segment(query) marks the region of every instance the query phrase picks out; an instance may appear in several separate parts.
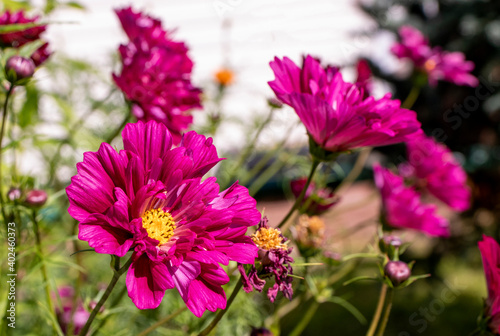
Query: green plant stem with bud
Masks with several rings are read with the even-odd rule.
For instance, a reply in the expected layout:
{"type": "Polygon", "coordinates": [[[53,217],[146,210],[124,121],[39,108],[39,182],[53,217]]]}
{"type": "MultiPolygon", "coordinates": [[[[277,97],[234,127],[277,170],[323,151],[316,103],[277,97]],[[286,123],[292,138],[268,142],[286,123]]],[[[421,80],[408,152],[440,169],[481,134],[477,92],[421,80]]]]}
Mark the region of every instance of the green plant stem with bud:
{"type": "Polygon", "coordinates": [[[132,257],[127,261],[123,267],[120,267],[120,258],[115,256],[111,256],[114,260],[114,265],[112,266],[113,272],[113,276],[105,292],[92,311],[85,325],[81,330],[79,336],[86,336],[94,319],[110,295],[116,284],[121,276],[127,271],[129,267],[132,262],[132,257]]]}
{"type": "Polygon", "coordinates": [[[211,331],[215,328],[218,323],[229,309],[229,308],[242,287],[243,286],[242,277],[240,277],[235,286],[227,302],[226,308],[223,310],[219,310],[217,314],[209,325],[202,331],[197,335],[199,336],[205,336],[209,335],[211,331]]]}
{"type": "Polygon", "coordinates": [[[308,177],[305,185],[300,194],[297,198],[294,204],[286,215],[277,227],[279,228],[283,226],[289,219],[296,209],[298,209],[313,178],[315,172],[320,163],[320,160],[316,159],[313,155],[313,160],[310,173],[308,177]]]}
{"type": "Polygon", "coordinates": [[[11,96],[15,86],[11,84],[6,94],[5,101],[3,106],[3,110],[2,121],[0,128],[0,206],[4,223],[7,227],[8,222],[5,210],[5,206],[4,199],[3,190],[2,161],[3,155],[2,151],[3,147],[2,146],[5,129],[7,120],[8,110],[8,104],[10,96],[11,96]]]}

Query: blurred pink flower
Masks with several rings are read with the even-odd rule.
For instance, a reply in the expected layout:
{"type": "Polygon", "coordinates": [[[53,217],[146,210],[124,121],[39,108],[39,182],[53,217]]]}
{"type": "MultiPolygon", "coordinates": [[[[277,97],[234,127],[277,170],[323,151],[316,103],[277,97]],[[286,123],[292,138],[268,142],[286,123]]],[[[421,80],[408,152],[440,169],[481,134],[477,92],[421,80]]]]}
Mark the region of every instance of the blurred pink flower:
{"type": "Polygon", "coordinates": [[[221,265],[228,265],[230,260],[245,264],[252,264],[257,256],[257,248],[250,237],[245,235],[249,226],[256,225],[261,218],[254,199],[250,197],[246,188],[236,183],[221,192],[214,176],[201,180],[205,174],[221,160],[211,139],[192,131],[184,134],[179,146],[174,148],[171,134],[163,124],[152,121],[126,125],[122,133],[124,150],[117,152],[108,143],[103,143],[97,152],[85,152],[83,162],[77,163],[77,174],[66,189],[70,204],[69,214],[79,222],[79,239],[86,241],[98,253],[111,254],[122,257],[132,249],[132,261],[126,277],[126,284],[130,298],[139,309],[152,309],[159,306],[167,289],[176,288],[187,306],[198,318],[207,310],[213,311],[226,308],[226,297],[222,286],[229,281],[229,277],[221,265]]]}
{"type": "Polygon", "coordinates": [[[479,83],[476,77],[470,74],[474,67],[474,63],[470,61],[466,61],[464,53],[458,52],[451,52],[443,51],[438,47],[431,48],[428,41],[420,31],[410,26],[402,26],[399,31],[401,41],[394,44],[391,50],[396,57],[401,58],[409,58],[414,64],[417,69],[427,74],[430,85],[435,86],[439,80],[449,81],[458,85],[466,85],[474,87],[479,83]]]}
{"type": "Polygon", "coordinates": [[[360,90],[363,94],[363,98],[365,99],[369,97],[372,89],[372,73],[368,62],[364,59],[359,59],[357,63],[356,62],[357,78],[355,84],[360,90]]]}
{"type": "Polygon", "coordinates": [[[37,68],[39,66],[47,60],[52,54],[48,49],[49,44],[45,43],[40,47],[36,50],[35,50],[31,56],[31,58],[37,68]]]}
{"type": "Polygon", "coordinates": [[[131,41],[126,45],[121,45],[119,49],[122,60],[122,69],[120,74],[113,74],[113,78],[116,84],[123,92],[127,100],[131,102],[132,114],[139,120],[145,121],[154,120],[167,126],[174,138],[174,143],[178,144],[181,139],[181,134],[194,122],[189,110],[201,107],[200,96],[202,91],[191,84],[191,74],[193,63],[188,55],[188,49],[184,43],[172,40],[169,32],[162,29],[160,21],[143,14],[134,12],[130,7],[115,11],[124,29],[131,41]]]}
{"type": "MultiPolygon", "coordinates": [[[[40,25],[16,31],[5,33],[0,33],[0,47],[11,47],[18,48],[30,42],[40,39],[40,35],[46,30],[46,25],[40,25]]],[[[31,18],[26,17],[23,10],[16,12],[11,12],[7,10],[0,17],[0,26],[4,26],[14,24],[19,24],[36,23],[40,17],[36,16],[31,18]]]]}
{"type": "Polygon", "coordinates": [[[366,146],[382,146],[406,141],[420,131],[420,124],[416,118],[416,113],[400,107],[400,101],[391,99],[389,94],[377,100],[372,97],[364,99],[362,93],[355,84],[345,82],[337,68],[328,66],[323,68],[318,60],[310,56],[305,56],[301,69],[286,57],[282,59],[276,58],[270,64],[276,77],[274,81],[268,83],[279,99],[294,108],[299,117],[304,124],[311,139],[321,148],[329,152],[340,152],[366,146]]]}
{"type": "MultiPolygon", "coordinates": [[[[311,216],[315,215],[319,215],[325,212],[333,206],[338,203],[339,199],[340,198],[336,197],[332,190],[327,188],[321,188],[315,191],[316,187],[312,180],[309,186],[305,193],[303,200],[299,209],[301,212],[311,216]],[[304,204],[308,204],[307,208],[303,210],[304,204]]],[[[298,197],[305,186],[307,179],[306,177],[292,180],[290,184],[292,192],[296,198],[298,197]]]]}
{"type": "Polygon", "coordinates": [[[449,222],[444,218],[435,213],[437,208],[434,204],[425,204],[421,201],[421,197],[414,187],[407,187],[404,183],[404,178],[395,174],[388,169],[376,164],[374,167],[374,172],[375,184],[381,193],[383,205],[383,215],[387,223],[394,228],[407,228],[420,231],[432,236],[441,236],[445,237],[449,236],[449,222]]]}
{"type": "Polygon", "coordinates": [[[73,312],[73,301],[74,291],[73,287],[69,286],[63,286],[58,289],[62,309],[56,306],[56,315],[57,319],[62,331],[66,334],[68,332],[68,328],[71,322],[73,325],[73,330],[74,334],[79,334],[81,330],[87,321],[90,316],[90,314],[84,307],[80,299],[75,301],[76,306],[73,312]]]}
{"type": "Polygon", "coordinates": [[[470,191],[467,185],[467,175],[448,148],[444,145],[436,142],[432,137],[419,136],[406,143],[407,149],[408,163],[401,166],[401,171],[406,178],[415,179],[415,183],[455,210],[460,211],[466,211],[470,206],[470,191]]]}
{"type": "Polygon", "coordinates": [[[488,293],[488,297],[485,303],[486,307],[486,313],[490,319],[488,325],[495,334],[500,334],[500,246],[493,238],[483,235],[483,240],[478,243],[478,246],[481,253],[486,280],[488,293]]]}

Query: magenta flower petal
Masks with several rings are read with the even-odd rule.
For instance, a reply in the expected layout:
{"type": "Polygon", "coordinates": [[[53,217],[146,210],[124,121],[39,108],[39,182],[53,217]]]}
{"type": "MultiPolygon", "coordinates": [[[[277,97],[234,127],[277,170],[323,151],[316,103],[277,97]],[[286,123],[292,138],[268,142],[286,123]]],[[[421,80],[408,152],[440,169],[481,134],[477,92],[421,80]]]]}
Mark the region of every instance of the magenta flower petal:
{"type": "MultiPolygon", "coordinates": [[[[0,46],[5,47],[11,47],[18,48],[26,44],[40,39],[40,35],[46,30],[46,25],[41,25],[28,28],[23,30],[4,33],[0,33],[0,46]]],[[[40,17],[36,16],[31,18],[26,17],[24,11],[21,10],[17,12],[11,12],[7,10],[0,17],[0,26],[15,24],[36,23],[40,17]]]]}
{"type": "Polygon", "coordinates": [[[286,58],[282,60],[277,58],[269,64],[275,73],[276,79],[268,83],[279,99],[294,108],[306,128],[309,135],[319,147],[329,152],[340,152],[366,146],[382,146],[401,142],[409,139],[420,131],[420,124],[417,120],[415,112],[401,108],[399,100],[391,100],[389,95],[377,100],[372,97],[365,98],[364,91],[354,84],[344,82],[341,73],[335,68],[327,66],[323,68],[318,60],[308,56],[304,59],[302,69],[286,58]]]}
{"type": "Polygon", "coordinates": [[[127,273],[126,280],[126,284],[129,296],[137,307],[140,309],[150,309],[158,307],[164,295],[166,289],[174,288],[175,286],[174,282],[169,273],[167,266],[160,262],[155,262],[151,260],[144,254],[143,255],[137,256],[131,265],[127,273]]]}
{"type": "Polygon", "coordinates": [[[420,231],[432,236],[441,236],[445,237],[449,236],[449,224],[447,220],[436,213],[436,206],[422,203],[418,192],[412,188],[405,186],[403,178],[394,174],[389,170],[378,165],[374,165],[374,174],[376,186],[380,190],[382,198],[385,218],[389,225],[396,228],[407,228],[420,231]]]}
{"type": "Polygon", "coordinates": [[[488,324],[494,333],[499,334],[500,332],[500,267],[499,269],[500,261],[500,246],[493,238],[483,235],[483,240],[478,243],[478,246],[481,253],[486,280],[488,293],[488,297],[486,301],[486,313],[491,319],[488,324]]]}
{"type": "Polygon", "coordinates": [[[79,221],[79,238],[88,242],[97,252],[122,256],[132,249],[134,261],[127,274],[127,289],[134,304],[141,309],[156,308],[160,303],[166,289],[176,287],[188,307],[196,316],[201,316],[205,310],[214,310],[225,307],[225,295],[221,286],[230,280],[219,265],[227,265],[230,260],[252,264],[257,254],[257,248],[251,239],[245,235],[247,228],[258,223],[260,216],[254,199],[249,196],[246,188],[237,184],[220,193],[216,178],[210,177],[202,180],[203,174],[220,160],[211,140],[192,132],[188,133],[178,147],[172,148],[172,136],[165,125],[151,121],[146,123],[128,124],[123,131],[124,149],[117,154],[108,144],[103,144],[96,153],[85,153],[83,162],[78,164],[78,172],[67,189],[70,205],[70,214],[79,221]]]}

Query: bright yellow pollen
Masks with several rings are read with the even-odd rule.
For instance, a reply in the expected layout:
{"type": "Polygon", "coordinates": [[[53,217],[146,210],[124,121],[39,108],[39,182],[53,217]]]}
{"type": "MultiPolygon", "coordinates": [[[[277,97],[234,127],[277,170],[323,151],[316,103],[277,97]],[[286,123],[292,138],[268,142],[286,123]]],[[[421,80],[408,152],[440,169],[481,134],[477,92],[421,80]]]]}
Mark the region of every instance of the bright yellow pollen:
{"type": "Polygon", "coordinates": [[[283,239],[280,233],[280,231],[274,228],[266,228],[262,227],[251,236],[254,243],[260,248],[265,250],[278,249],[288,249],[287,243],[282,243],[283,239]]]}
{"type": "Polygon", "coordinates": [[[175,222],[171,214],[163,211],[159,209],[153,209],[145,212],[142,217],[142,225],[146,230],[149,237],[158,240],[159,242],[158,246],[162,245],[168,242],[173,235],[176,228],[175,222]]]}

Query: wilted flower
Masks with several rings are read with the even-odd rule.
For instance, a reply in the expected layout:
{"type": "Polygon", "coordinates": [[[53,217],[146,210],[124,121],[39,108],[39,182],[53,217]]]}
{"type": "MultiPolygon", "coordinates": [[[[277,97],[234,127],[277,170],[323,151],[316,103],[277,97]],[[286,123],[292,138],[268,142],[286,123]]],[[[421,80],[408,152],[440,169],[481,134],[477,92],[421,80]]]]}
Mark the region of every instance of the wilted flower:
{"type": "Polygon", "coordinates": [[[25,201],[28,205],[35,207],[43,206],[46,202],[48,197],[47,193],[43,190],[34,189],[27,192],[26,196],[25,201]]]}
{"type": "Polygon", "coordinates": [[[127,100],[131,102],[133,115],[139,120],[146,121],[153,120],[165,124],[174,138],[174,143],[178,144],[181,139],[181,133],[186,130],[193,121],[193,117],[188,111],[192,109],[201,107],[200,98],[201,90],[193,86],[190,79],[193,63],[188,55],[188,49],[184,43],[175,41],[170,37],[171,33],[162,29],[160,21],[143,14],[134,12],[130,7],[116,11],[123,28],[131,40],[127,45],[121,45],[119,49],[122,60],[122,69],[120,74],[113,74],[113,78],[116,84],[123,92],[127,100]]]}
{"type": "Polygon", "coordinates": [[[219,85],[224,87],[229,85],[233,83],[234,79],[234,72],[229,69],[223,68],[216,72],[214,76],[215,80],[219,85]]]}
{"type": "MultiPolygon", "coordinates": [[[[276,79],[268,83],[279,99],[283,102],[293,107],[306,128],[313,145],[320,147],[324,151],[335,153],[366,146],[382,146],[401,142],[410,139],[415,133],[420,132],[420,124],[417,120],[415,112],[401,108],[399,101],[391,99],[389,94],[377,100],[372,97],[364,98],[360,89],[354,84],[345,82],[337,68],[328,66],[323,68],[319,61],[310,56],[303,58],[302,69],[287,58],[280,59],[276,58],[270,65],[274,72],[276,79]]],[[[317,157],[317,153],[311,148],[313,155],[317,157]]]]}
{"type": "Polygon", "coordinates": [[[280,230],[268,226],[268,220],[265,216],[259,224],[258,228],[252,236],[252,240],[259,248],[259,266],[252,265],[247,276],[244,266],[238,263],[238,268],[242,276],[243,286],[246,293],[251,292],[254,288],[260,292],[264,287],[266,282],[261,278],[265,278],[274,276],[275,282],[273,286],[268,289],[267,295],[270,301],[274,302],[279,291],[281,291],[285,297],[291,300],[293,295],[292,280],[293,269],[291,265],[294,259],[289,256],[292,250],[287,244],[287,240],[282,234],[280,230]]]}
{"type": "MultiPolygon", "coordinates": [[[[315,215],[319,215],[327,211],[333,206],[338,203],[339,199],[330,188],[320,188],[316,191],[316,185],[312,180],[306,191],[302,202],[299,208],[300,212],[311,216],[315,215]]],[[[301,178],[292,180],[290,184],[292,192],[296,198],[300,195],[307,182],[307,178],[301,178]]]]}
{"type": "Polygon", "coordinates": [[[496,334],[500,334],[500,257],[500,246],[493,238],[483,235],[483,240],[478,243],[478,246],[481,253],[486,280],[488,293],[488,297],[485,303],[485,312],[489,320],[488,325],[492,332],[496,334]]]}
{"type": "Polygon", "coordinates": [[[392,284],[396,287],[408,279],[411,275],[411,271],[409,267],[405,262],[399,261],[388,261],[384,268],[384,272],[387,277],[391,280],[392,284]]]}
{"type": "Polygon", "coordinates": [[[33,76],[35,69],[35,64],[31,59],[16,55],[9,58],[6,63],[5,68],[5,72],[7,80],[13,84],[21,84],[33,76]]]}
{"type": "Polygon", "coordinates": [[[77,307],[73,308],[74,289],[69,286],[65,286],[58,289],[59,295],[61,302],[62,309],[56,306],[56,315],[57,319],[62,331],[66,334],[68,330],[69,325],[72,324],[74,334],[79,334],[81,330],[84,326],[90,316],[90,314],[84,307],[80,300],[76,300],[76,306],[77,307]]]}
{"type": "Polygon", "coordinates": [[[324,222],[320,217],[316,216],[300,215],[297,225],[294,226],[295,236],[295,240],[299,249],[301,254],[305,257],[309,257],[315,254],[324,242],[325,226],[324,222]]]}
{"type": "Polygon", "coordinates": [[[403,177],[397,175],[393,173],[388,169],[384,168],[377,164],[374,167],[374,176],[376,185],[380,192],[382,197],[383,207],[383,216],[386,222],[391,226],[397,228],[407,228],[421,231],[432,236],[449,236],[449,222],[444,218],[435,213],[437,209],[435,205],[422,203],[420,194],[412,187],[405,186],[403,177]]]}
{"type": "MultiPolygon", "coordinates": [[[[40,39],[40,35],[46,30],[46,25],[39,25],[20,30],[4,33],[0,33],[0,47],[11,47],[18,48],[26,44],[40,39]]],[[[21,10],[17,12],[12,12],[8,11],[4,12],[0,17],[0,26],[3,26],[15,24],[24,24],[35,23],[40,18],[37,16],[30,18],[26,17],[24,11],[21,10]]]]}
{"type": "Polygon", "coordinates": [[[409,58],[418,70],[427,74],[429,83],[434,86],[440,80],[445,80],[460,85],[477,86],[479,82],[470,72],[474,69],[474,63],[470,61],[466,61],[464,53],[458,52],[451,52],[443,51],[438,47],[431,48],[428,41],[420,31],[410,26],[402,26],[399,31],[401,42],[394,45],[390,50],[399,58],[409,58]]]}
{"type": "Polygon", "coordinates": [[[174,149],[172,136],[165,126],[154,121],[126,125],[122,133],[124,149],[118,153],[107,143],[103,143],[97,152],[86,152],[83,161],[77,164],[78,174],[72,178],[70,186],[66,189],[70,203],[69,212],[79,223],[79,239],[86,241],[99,253],[111,254],[121,257],[133,249],[132,263],[128,271],[126,281],[129,296],[139,309],[149,309],[158,307],[164,295],[165,290],[176,287],[188,308],[199,318],[207,309],[213,311],[226,308],[226,297],[222,287],[230,279],[220,264],[227,265],[230,260],[245,264],[253,264],[258,250],[250,237],[245,236],[248,227],[257,224],[260,219],[255,200],[250,197],[246,188],[236,183],[226,190],[220,192],[215,177],[201,178],[221,160],[211,139],[192,131],[185,134],[179,146],[174,149]]]}

